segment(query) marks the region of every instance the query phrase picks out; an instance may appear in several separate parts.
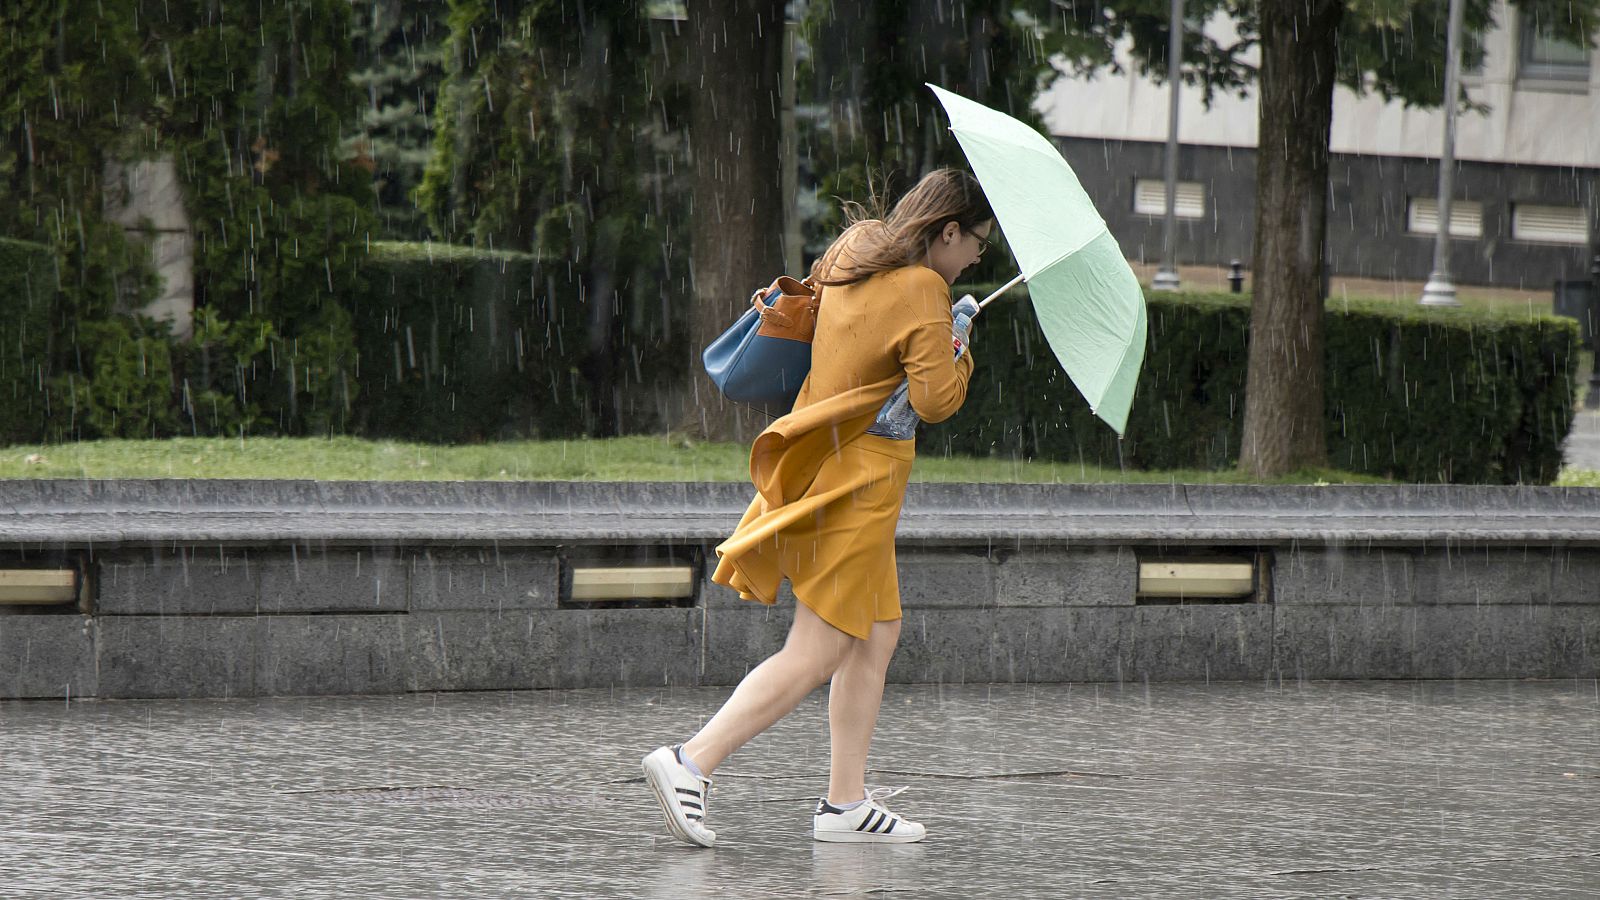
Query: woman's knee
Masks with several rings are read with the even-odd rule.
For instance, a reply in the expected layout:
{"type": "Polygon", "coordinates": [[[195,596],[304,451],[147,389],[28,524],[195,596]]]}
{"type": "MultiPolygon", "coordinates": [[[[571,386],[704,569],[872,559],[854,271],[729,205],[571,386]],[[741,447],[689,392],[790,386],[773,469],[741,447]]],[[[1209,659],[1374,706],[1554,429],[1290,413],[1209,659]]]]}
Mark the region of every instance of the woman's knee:
{"type": "Polygon", "coordinates": [[[862,642],[855,652],[866,658],[875,669],[885,670],[896,649],[901,630],[901,620],[896,620],[874,622],[868,640],[862,642]]]}
{"type": "Polygon", "coordinates": [[[818,684],[828,680],[849,657],[856,645],[865,643],[835,628],[802,604],[797,604],[796,617],[782,651],[810,670],[818,684]]]}

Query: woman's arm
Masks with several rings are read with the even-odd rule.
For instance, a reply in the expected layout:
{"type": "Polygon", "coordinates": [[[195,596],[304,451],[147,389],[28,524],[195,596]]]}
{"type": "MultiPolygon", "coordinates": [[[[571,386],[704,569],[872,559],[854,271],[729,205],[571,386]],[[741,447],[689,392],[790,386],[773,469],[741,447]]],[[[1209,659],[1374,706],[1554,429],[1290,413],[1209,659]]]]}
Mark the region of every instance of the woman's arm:
{"type": "Polygon", "coordinates": [[[954,322],[947,310],[942,320],[934,319],[915,326],[905,337],[901,346],[901,358],[909,383],[909,399],[913,409],[924,422],[934,423],[944,421],[957,412],[964,403],[973,366],[970,345],[958,360],[953,357],[952,331],[954,322]]]}

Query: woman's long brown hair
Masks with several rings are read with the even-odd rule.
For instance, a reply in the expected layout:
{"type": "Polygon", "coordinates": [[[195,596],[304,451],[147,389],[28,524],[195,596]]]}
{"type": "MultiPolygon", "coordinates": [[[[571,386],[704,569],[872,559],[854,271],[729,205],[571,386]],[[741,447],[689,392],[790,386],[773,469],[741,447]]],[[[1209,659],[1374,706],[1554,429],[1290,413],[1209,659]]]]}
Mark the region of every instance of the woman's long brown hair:
{"type": "Polygon", "coordinates": [[[965,233],[993,219],[992,211],[976,179],[964,170],[945,168],[929,172],[896,203],[890,213],[881,219],[874,218],[857,202],[844,203],[848,226],[813,266],[810,274],[816,283],[831,286],[855,284],[877,273],[910,265],[923,258],[946,223],[954,220],[965,233]]]}

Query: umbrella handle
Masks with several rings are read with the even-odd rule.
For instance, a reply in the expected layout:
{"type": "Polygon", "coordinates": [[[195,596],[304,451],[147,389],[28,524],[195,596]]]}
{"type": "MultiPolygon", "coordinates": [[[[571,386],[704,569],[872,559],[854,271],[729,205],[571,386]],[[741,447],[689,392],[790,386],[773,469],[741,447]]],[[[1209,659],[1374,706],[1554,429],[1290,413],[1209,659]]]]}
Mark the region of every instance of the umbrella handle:
{"type": "Polygon", "coordinates": [[[1002,294],[1011,288],[1024,281],[1025,277],[1023,274],[1019,273],[1016,277],[983,300],[978,305],[981,310],[996,299],[1002,294]]]}

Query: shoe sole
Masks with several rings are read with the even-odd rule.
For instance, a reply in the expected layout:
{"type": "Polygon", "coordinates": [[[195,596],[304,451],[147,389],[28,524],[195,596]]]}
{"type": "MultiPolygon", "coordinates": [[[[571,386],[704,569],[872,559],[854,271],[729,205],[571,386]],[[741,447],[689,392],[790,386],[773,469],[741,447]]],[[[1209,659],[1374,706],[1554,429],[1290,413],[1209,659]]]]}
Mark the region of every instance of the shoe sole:
{"type": "Polygon", "coordinates": [[[656,797],[665,817],[667,826],[674,837],[691,844],[708,848],[714,845],[690,831],[674,813],[675,799],[675,791],[672,787],[667,773],[652,755],[643,760],[643,769],[647,781],[656,797]]]}
{"type": "Polygon", "coordinates": [[[814,839],[819,842],[840,843],[909,843],[918,842],[926,838],[925,834],[917,837],[879,834],[851,831],[814,831],[814,839]]]}

